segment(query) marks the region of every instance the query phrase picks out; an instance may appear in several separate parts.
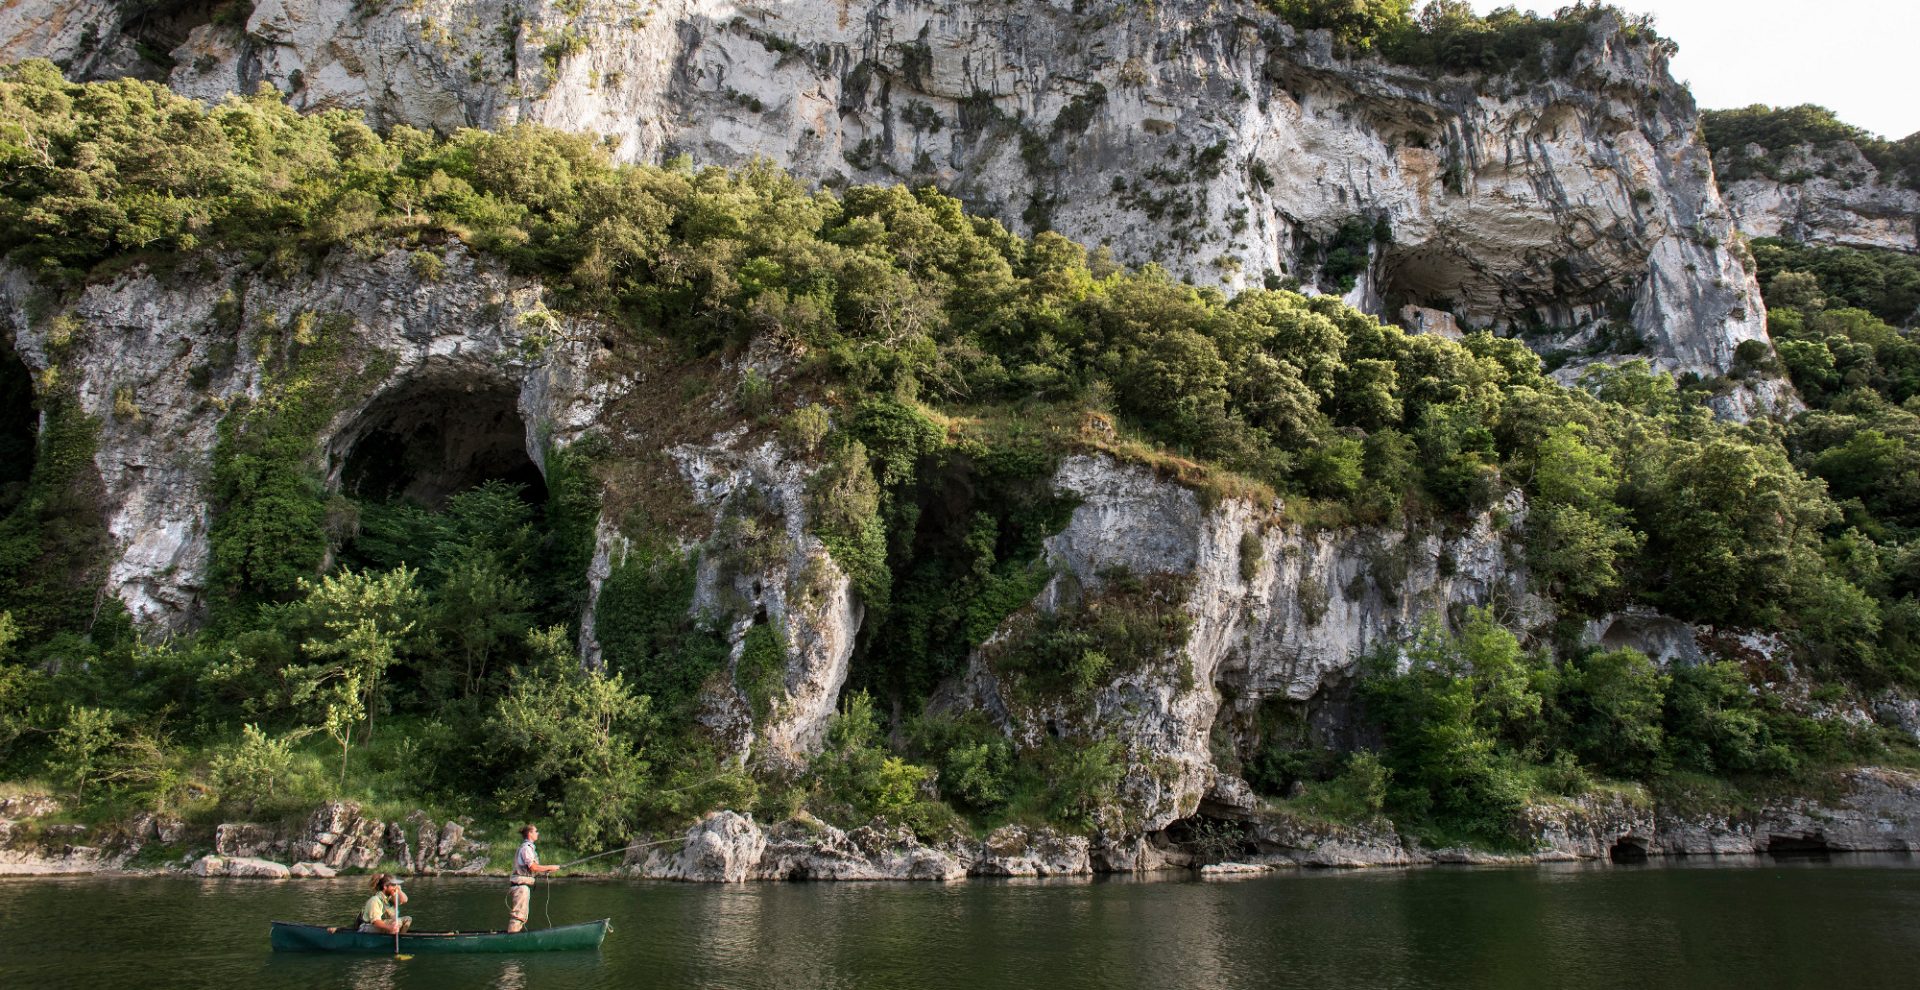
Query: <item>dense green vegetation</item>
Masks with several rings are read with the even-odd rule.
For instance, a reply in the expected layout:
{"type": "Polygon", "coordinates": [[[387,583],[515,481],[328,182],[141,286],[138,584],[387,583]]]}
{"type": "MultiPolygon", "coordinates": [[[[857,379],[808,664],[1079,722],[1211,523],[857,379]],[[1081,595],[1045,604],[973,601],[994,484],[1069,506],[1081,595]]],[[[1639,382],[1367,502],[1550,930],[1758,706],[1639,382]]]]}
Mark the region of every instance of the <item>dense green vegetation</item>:
{"type": "Polygon", "coordinates": [[[1664,671],[1636,650],[1580,649],[1556,663],[1542,651],[1529,651],[1486,610],[1473,610],[1455,635],[1431,626],[1407,648],[1404,668],[1392,652],[1378,658],[1362,689],[1364,705],[1387,741],[1377,761],[1369,753],[1315,768],[1327,781],[1308,790],[1353,791],[1355,779],[1380,781],[1372,808],[1439,841],[1466,840],[1495,845],[1513,842],[1514,824],[1528,803],[1550,795],[1584,796],[1602,780],[1640,782],[1658,791],[1683,789],[1699,778],[1719,777],[1751,784],[1813,767],[1884,757],[1886,741],[1875,731],[1793,710],[1777,695],[1752,691],[1748,672],[1737,662],[1722,661],[1664,671]]]}
{"type": "MultiPolygon", "coordinates": [[[[1827,108],[1809,104],[1779,108],[1756,104],[1744,108],[1702,112],[1702,125],[1708,145],[1714,155],[1716,174],[1723,184],[1759,175],[1790,184],[1812,178],[1815,172],[1789,169],[1787,155],[1802,146],[1810,146],[1816,153],[1831,151],[1849,143],[1880,171],[1882,181],[1920,190],[1920,133],[1893,142],[1845,123],[1827,108]],[[1759,152],[1750,152],[1749,146],[1758,146],[1759,152]]],[[[1820,175],[1835,176],[1832,164],[1822,164],[1820,175]]]]}
{"type": "MultiPolygon", "coordinates": [[[[335,255],[411,250],[424,279],[452,239],[545,281],[550,306],[597,319],[613,362],[658,371],[661,385],[609,410],[619,426],[546,464],[547,500],[491,483],[427,507],[330,495],[318,477],[316,431],[383,363],[326,314],[236,317],[268,372],[262,396],[226,408],[214,470],[212,626],[161,645],[141,645],[94,595],[100,555],[91,425],[51,380],[33,390],[45,420],[34,469],[0,528],[10,653],[0,663],[0,764],[9,776],[44,775],[105,808],[160,804],[204,815],[286,809],[330,792],[556,819],[583,845],[725,803],[778,815],[803,807],[840,822],[879,816],[927,829],[1016,818],[1088,828],[1103,820],[1122,772],[1153,757],[1080,733],[1021,747],[982,721],[922,716],[926,698],[999,628],[989,661],[1019,702],[1082,719],[1094,692],[1122,671],[1181,666],[1178,590],[1120,574],[1043,616],[1025,606],[1048,577],[1038,547],[1071,508],[1045,484],[1063,453],[1092,449],[1147,464],[1208,494],[1281,497],[1302,523],[1457,526],[1524,489],[1529,572],[1565,607],[1567,641],[1526,652],[1482,618],[1456,643],[1435,630],[1407,673],[1381,674],[1365,694],[1385,725],[1386,749],[1342,764],[1351,802],[1488,839],[1514,795],[1566,789],[1594,775],[1655,779],[1676,771],[1778,773],[1877,751],[1873,733],[1812,748],[1806,704],[1768,723],[1741,684],[1772,678],[1763,670],[1657,673],[1628,655],[1588,656],[1569,640],[1581,617],[1639,601],[1699,623],[1782,630],[1830,699],[1920,679],[1906,515],[1878,434],[1812,449],[1801,426],[1727,424],[1645,365],[1593,369],[1579,390],[1556,386],[1520,343],[1479,332],[1460,342],[1411,334],[1321,296],[1194,288],[1153,267],[1127,272],[1052,233],[1024,240],[933,190],[861,187],[835,197],[766,168],[614,167],[592,141],[542,130],[377,133],[347,113],[295,114],[270,94],[207,109],[144,82],[68,85],[49,65],[25,64],[0,73],[0,246],[54,298],[140,262],[190,272],[206,262],[283,278],[335,255]],[[713,408],[820,464],[808,493],[813,526],[866,605],[849,699],[811,771],[727,763],[696,716],[703,693],[732,684],[759,718],[778,703],[784,628],[766,614],[690,614],[698,566],[758,574],[790,549],[763,494],[737,493],[717,526],[692,523],[676,497],[632,471],[713,408]],[[583,671],[570,650],[594,524],[603,506],[633,543],[605,585],[598,615],[605,670],[583,671]],[[737,376],[717,360],[758,339],[798,358],[780,374],[737,376]]],[[[1905,339],[1808,310],[1804,333],[1781,324],[1782,339],[1820,342],[1835,363],[1836,414],[1908,403],[1905,339]]],[[[1283,784],[1303,757],[1260,753],[1261,782],[1283,784]]],[[[1781,349],[1796,377],[1820,357],[1781,349]]]]}
{"type": "Polygon", "coordinates": [[[1613,5],[1582,0],[1559,9],[1550,17],[1506,6],[1480,16],[1466,0],[1430,0],[1415,13],[1413,0],[1261,0],[1295,26],[1331,30],[1337,43],[1350,50],[1373,52],[1388,61],[1436,72],[1514,75],[1531,80],[1568,74],[1589,42],[1593,26],[1604,17],[1620,21],[1630,41],[1665,47],[1672,45],[1653,31],[1651,17],[1630,14],[1613,5]]]}
{"type": "Polygon", "coordinates": [[[1920,258],[1895,252],[1812,246],[1778,239],[1758,239],[1750,244],[1769,305],[1800,310],[1864,310],[1883,323],[1908,329],[1920,322],[1920,258]],[[1798,272],[1814,277],[1812,282],[1797,277],[1775,287],[1774,278],[1785,272],[1798,272]]]}

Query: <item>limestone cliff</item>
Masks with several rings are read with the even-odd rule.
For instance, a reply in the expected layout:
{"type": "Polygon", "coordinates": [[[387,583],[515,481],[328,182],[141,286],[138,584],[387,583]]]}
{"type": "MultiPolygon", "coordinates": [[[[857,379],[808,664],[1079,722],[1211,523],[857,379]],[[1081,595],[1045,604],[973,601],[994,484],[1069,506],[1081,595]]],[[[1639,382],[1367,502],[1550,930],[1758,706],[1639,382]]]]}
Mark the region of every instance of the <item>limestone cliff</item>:
{"type": "MultiPolygon", "coordinates": [[[[509,415],[544,426],[504,438],[538,459],[544,444],[567,442],[594,418],[596,386],[586,379],[587,352],[581,344],[561,343],[537,361],[526,360],[524,315],[540,310],[538,286],[506,275],[455,246],[445,253],[446,277],[429,283],[411,272],[406,252],[330,265],[314,276],[281,279],[242,276],[216,269],[164,278],[148,270],[90,287],[65,310],[85,330],[73,345],[78,379],[67,383],[80,407],[102,422],[96,462],[104,487],[103,505],[116,551],[107,590],[122,601],[139,625],[180,630],[194,623],[203,600],[212,499],[208,479],[221,414],[234,401],[262,394],[261,326],[325,316],[347,320],[356,347],[390,357],[390,369],[336,413],[324,436],[333,483],[340,483],[347,451],[366,434],[415,413],[407,397],[442,392],[501,404],[509,415]]],[[[0,282],[0,303],[20,353],[36,371],[51,365],[45,322],[28,318],[36,286],[11,265],[0,282]]],[[[471,442],[486,443],[502,438],[476,429],[471,442]]],[[[465,449],[458,457],[469,462],[480,452],[465,449]]]]}
{"type": "MultiPolygon", "coordinates": [[[[552,452],[615,425],[636,430],[635,442],[666,445],[689,440],[616,419],[607,405],[649,384],[608,369],[592,324],[545,309],[539,281],[513,276],[455,243],[444,250],[431,278],[420,274],[418,257],[400,250],[372,257],[339,254],[313,271],[272,275],[233,261],[164,274],[144,269],[90,286],[45,319],[29,315],[45,298],[27,275],[13,265],[0,272],[0,318],[16,351],[37,376],[56,366],[69,372],[60,386],[100,428],[95,457],[111,561],[103,593],[118,600],[150,638],[191,629],[203,618],[208,596],[211,521],[218,509],[211,480],[222,421],[238,403],[270,397],[274,384],[267,355],[282,338],[333,334],[350,359],[340,398],[315,440],[329,489],[353,490],[360,457],[397,437],[415,446],[401,493],[429,502],[486,479],[545,474],[552,452]],[[80,327],[69,340],[49,341],[52,327],[80,327]]],[[[685,476],[662,480],[721,531],[727,520],[768,509],[783,521],[763,542],[778,552],[744,555],[738,536],[717,543],[700,571],[696,610],[725,619],[735,666],[756,616],[783,631],[785,663],[754,710],[744,689],[714,694],[716,727],[742,754],[756,745],[773,761],[796,762],[816,746],[838,699],[862,613],[847,580],[806,529],[803,462],[786,460],[772,443],[737,450],[740,430],[674,451],[685,476]]],[[[593,594],[626,552],[617,520],[603,518],[587,582],[593,594]]],[[[590,593],[581,646],[587,662],[600,661],[590,593]]]]}
{"type": "Polygon", "coordinates": [[[968,673],[966,701],[996,715],[1016,738],[1030,743],[1050,735],[1117,738],[1131,757],[1125,788],[1126,830],[1156,831],[1194,814],[1209,792],[1246,790],[1216,767],[1215,739],[1249,744],[1251,717],[1269,698],[1304,702],[1351,677],[1370,649],[1402,639],[1423,619],[1457,606],[1503,603],[1523,627],[1541,623],[1551,608],[1528,593],[1526,575],[1510,545],[1525,517],[1525,502],[1516,491],[1498,511],[1481,515],[1459,532],[1409,532],[1394,528],[1309,529],[1277,519],[1277,508],[1232,499],[1206,509],[1193,491],[1104,457],[1078,456],[1064,462],[1053,483],[1080,501],[1067,528],[1046,542],[1046,556],[1056,575],[1034,606],[1050,610],[1067,593],[1097,598],[1114,575],[1168,577],[1186,590],[1179,604],[1190,620],[1187,635],[1162,661],[1119,674],[1096,692],[1090,703],[1027,703],[1013,696],[993,668],[991,643],[978,652],[968,673]]]}
{"type": "MultiPolygon", "coordinates": [[[[721,165],[764,157],[818,182],[930,181],[1025,230],[1047,226],[1137,264],[1155,260],[1192,279],[1235,287],[1291,278],[1389,315],[1411,306],[1450,312],[1462,323],[1528,334],[1539,349],[1584,354],[1644,352],[1664,369],[1724,373],[1740,341],[1766,338],[1761,298],[1733,248],[1733,223],[1715,188],[1690,97],[1670,76],[1664,54],[1603,17],[1567,71],[1542,81],[1435,75],[1336,53],[1326,32],[1297,32],[1255,3],[1179,0],[1148,5],[1063,3],[1006,5],[928,0],[863,4],[697,0],[555,4],[534,0],[434,0],[404,5],[325,0],[263,0],[239,24],[205,21],[172,54],[171,86],[208,99],[271,84],[299,108],[363,108],[375,122],[447,129],[535,122],[603,135],[622,159],[655,161],[680,153],[721,165]]],[[[5,55],[62,57],[79,75],[124,75],[130,68],[88,53],[126,45],[111,16],[61,0],[19,0],[5,55]],[[33,25],[100,23],[86,47],[78,31],[33,25]]]]}
{"type": "Polygon", "coordinates": [[[1719,150],[1717,160],[1729,164],[1744,158],[1763,158],[1779,151],[1778,177],[1756,173],[1725,184],[1725,195],[1739,229],[1752,236],[1785,238],[1809,243],[1920,253],[1920,191],[1883,173],[1850,142],[1819,147],[1804,145],[1774,151],[1757,145],[1719,150]]]}

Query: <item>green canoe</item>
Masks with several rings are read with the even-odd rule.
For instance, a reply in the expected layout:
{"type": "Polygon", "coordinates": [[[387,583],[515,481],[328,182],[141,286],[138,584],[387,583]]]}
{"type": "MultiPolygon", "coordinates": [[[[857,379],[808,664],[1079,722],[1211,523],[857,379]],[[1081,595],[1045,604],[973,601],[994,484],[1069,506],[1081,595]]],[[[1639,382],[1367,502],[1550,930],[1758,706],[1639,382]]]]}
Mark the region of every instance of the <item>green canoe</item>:
{"type": "MultiPolygon", "coordinates": [[[[610,920],[604,919],[586,923],[512,933],[501,931],[461,932],[411,932],[398,935],[398,954],[527,952],[594,949],[600,946],[610,926],[610,920]]],[[[271,942],[274,951],[324,951],[395,955],[397,938],[391,935],[360,932],[353,928],[333,928],[307,924],[272,921],[271,942]]]]}

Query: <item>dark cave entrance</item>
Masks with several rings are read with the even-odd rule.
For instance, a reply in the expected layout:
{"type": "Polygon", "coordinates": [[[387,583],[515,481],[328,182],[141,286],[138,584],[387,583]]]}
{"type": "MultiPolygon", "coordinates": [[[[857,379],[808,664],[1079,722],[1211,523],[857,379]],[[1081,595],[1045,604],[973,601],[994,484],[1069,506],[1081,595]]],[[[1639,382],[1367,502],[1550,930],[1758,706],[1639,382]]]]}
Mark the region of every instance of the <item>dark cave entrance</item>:
{"type": "Polygon", "coordinates": [[[1609,859],[1615,863],[1642,863],[1648,861],[1648,839],[1641,837],[1628,835],[1619,837],[1609,850],[1609,859]]]}
{"type": "Polygon", "coordinates": [[[1802,834],[1800,835],[1773,835],[1769,838],[1767,853],[1777,858],[1828,858],[1833,850],[1823,836],[1816,834],[1802,834]]]}
{"type": "Polygon", "coordinates": [[[1186,859],[1190,865],[1199,866],[1242,860],[1259,852],[1250,823],[1240,819],[1199,814],[1174,822],[1156,836],[1158,844],[1186,859]]]}
{"type": "Polygon", "coordinates": [[[517,393],[504,384],[430,380],[397,390],[375,401],[336,445],[337,475],[342,492],[365,501],[407,500],[436,510],[448,497],[492,480],[519,486],[522,498],[530,504],[543,505],[548,497],[544,476],[527,452],[526,426],[517,406],[517,393]]]}
{"type": "Polygon", "coordinates": [[[34,405],[32,374],[9,343],[0,339],[0,517],[10,512],[23,496],[35,464],[39,417],[34,405]]]}

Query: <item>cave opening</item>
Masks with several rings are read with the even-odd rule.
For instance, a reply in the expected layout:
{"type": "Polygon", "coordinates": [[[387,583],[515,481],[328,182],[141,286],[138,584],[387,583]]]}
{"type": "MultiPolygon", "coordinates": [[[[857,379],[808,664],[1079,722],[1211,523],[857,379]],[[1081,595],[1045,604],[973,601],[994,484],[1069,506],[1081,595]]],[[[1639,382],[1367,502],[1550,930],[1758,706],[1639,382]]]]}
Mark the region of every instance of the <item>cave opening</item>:
{"type": "Polygon", "coordinates": [[[1238,861],[1259,852],[1249,821],[1202,814],[1197,814],[1174,822],[1159,834],[1171,849],[1177,851],[1193,865],[1198,866],[1238,861]]]}
{"type": "Polygon", "coordinates": [[[24,494],[36,461],[39,416],[34,406],[32,374],[9,343],[0,338],[0,516],[4,516],[16,506],[24,494]]]}
{"type": "Polygon", "coordinates": [[[503,384],[476,385],[443,379],[425,381],[375,400],[336,445],[337,478],[341,490],[351,497],[367,502],[410,501],[432,510],[442,508],[449,497],[491,481],[517,486],[522,499],[532,505],[543,505],[547,498],[546,478],[527,452],[527,428],[517,406],[517,393],[503,384]]]}
{"type": "Polygon", "coordinates": [[[1812,858],[1827,858],[1833,850],[1822,834],[1802,834],[1800,835],[1774,835],[1769,838],[1767,852],[1775,857],[1812,858]]]}
{"type": "Polygon", "coordinates": [[[1648,861],[1648,840],[1642,837],[1628,835],[1619,837],[1609,850],[1609,859],[1615,863],[1640,863],[1648,861]]]}

